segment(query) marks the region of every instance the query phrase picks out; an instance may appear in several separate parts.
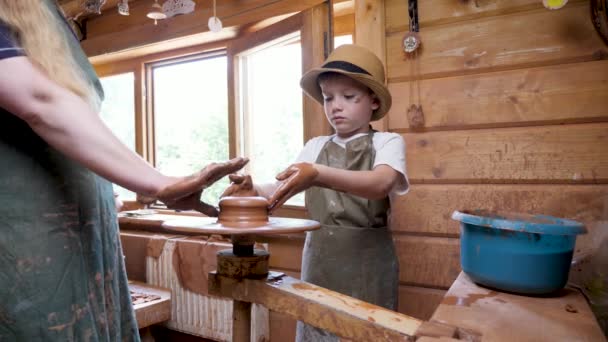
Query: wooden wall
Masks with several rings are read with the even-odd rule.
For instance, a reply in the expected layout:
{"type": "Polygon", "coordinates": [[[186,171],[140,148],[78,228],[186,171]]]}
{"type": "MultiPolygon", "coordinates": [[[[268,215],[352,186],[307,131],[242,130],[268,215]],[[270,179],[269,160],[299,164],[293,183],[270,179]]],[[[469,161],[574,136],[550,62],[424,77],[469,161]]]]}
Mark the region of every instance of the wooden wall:
{"type": "MultiPolygon", "coordinates": [[[[590,20],[588,1],[571,1],[557,12],[545,9],[540,0],[479,0],[475,1],[431,0],[418,1],[423,49],[416,60],[406,60],[402,52],[401,39],[408,29],[407,0],[357,0],[355,5],[356,41],[375,50],[385,48],[377,54],[386,59],[389,87],[393,96],[393,107],[380,127],[402,134],[407,144],[407,166],[412,186],[410,193],[393,202],[392,225],[400,262],[400,312],[427,320],[460,271],[459,248],[459,224],[450,218],[454,210],[486,208],[553,215],[580,220],[593,229],[599,222],[608,220],[608,96],[608,50],[594,30],[590,20]],[[410,129],[406,115],[411,89],[417,100],[416,76],[426,123],[423,129],[410,129]],[[358,33],[373,31],[378,22],[384,26],[385,40],[363,37],[358,33]],[[377,11],[378,4],[382,4],[384,11],[377,11]]],[[[303,238],[278,238],[270,244],[271,267],[295,276],[299,275],[303,238]]],[[[294,322],[274,314],[271,325],[277,340],[291,340],[294,322]]]]}
{"type": "Polygon", "coordinates": [[[394,102],[386,123],[388,130],[402,134],[407,144],[407,167],[412,185],[411,192],[394,202],[392,224],[400,258],[401,274],[400,311],[421,318],[428,318],[460,270],[459,251],[459,225],[449,218],[454,210],[485,208],[554,215],[580,220],[593,226],[599,221],[608,219],[608,62],[608,50],[594,30],[590,18],[588,1],[570,1],[564,8],[554,11],[546,10],[538,0],[503,1],[499,0],[458,1],[442,0],[419,1],[420,34],[423,44],[421,53],[416,60],[405,60],[400,41],[408,29],[407,0],[385,0],[386,61],[389,83],[394,102]],[[422,130],[410,129],[406,113],[411,94],[418,100],[418,85],[426,124],[422,130]]]}

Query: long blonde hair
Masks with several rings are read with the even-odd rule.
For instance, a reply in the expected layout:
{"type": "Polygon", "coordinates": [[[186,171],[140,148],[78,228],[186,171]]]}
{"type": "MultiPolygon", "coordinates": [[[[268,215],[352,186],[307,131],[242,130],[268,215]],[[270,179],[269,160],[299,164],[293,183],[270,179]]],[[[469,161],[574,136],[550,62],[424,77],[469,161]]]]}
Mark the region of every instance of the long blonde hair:
{"type": "Polygon", "coordinates": [[[30,60],[49,76],[52,80],[76,94],[92,105],[95,110],[99,110],[99,99],[92,83],[88,81],[85,71],[80,67],[72,53],[62,28],[51,8],[42,0],[0,0],[0,20],[10,27],[16,34],[15,39],[30,60]]]}

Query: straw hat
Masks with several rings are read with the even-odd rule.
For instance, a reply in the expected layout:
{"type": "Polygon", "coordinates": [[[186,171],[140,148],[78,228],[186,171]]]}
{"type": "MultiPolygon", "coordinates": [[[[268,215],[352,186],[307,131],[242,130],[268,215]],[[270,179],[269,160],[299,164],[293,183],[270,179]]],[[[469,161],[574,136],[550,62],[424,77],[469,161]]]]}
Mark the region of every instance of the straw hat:
{"type": "Polygon", "coordinates": [[[384,67],[381,61],[374,53],[363,47],[355,45],[341,45],[333,51],[321,67],[313,69],[304,74],[300,82],[301,87],[305,93],[321,104],[325,103],[324,102],[321,89],[318,83],[318,76],[327,72],[335,72],[349,77],[368,87],[377,96],[380,106],[372,113],[371,122],[380,119],[387,113],[391,106],[392,102],[391,94],[385,84],[385,78],[384,67]]]}

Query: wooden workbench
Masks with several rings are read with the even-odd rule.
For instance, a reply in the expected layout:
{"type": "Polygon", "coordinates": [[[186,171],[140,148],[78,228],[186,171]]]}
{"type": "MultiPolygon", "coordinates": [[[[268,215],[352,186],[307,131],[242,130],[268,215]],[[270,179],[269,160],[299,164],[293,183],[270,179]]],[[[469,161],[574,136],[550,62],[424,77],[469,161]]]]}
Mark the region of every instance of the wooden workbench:
{"type": "Polygon", "coordinates": [[[590,308],[582,294],[578,290],[571,288],[565,288],[552,297],[533,297],[510,294],[488,289],[474,284],[465,273],[461,272],[432,316],[431,320],[480,333],[483,341],[516,341],[520,342],[527,341],[587,341],[600,342],[606,340],[590,308]]]}

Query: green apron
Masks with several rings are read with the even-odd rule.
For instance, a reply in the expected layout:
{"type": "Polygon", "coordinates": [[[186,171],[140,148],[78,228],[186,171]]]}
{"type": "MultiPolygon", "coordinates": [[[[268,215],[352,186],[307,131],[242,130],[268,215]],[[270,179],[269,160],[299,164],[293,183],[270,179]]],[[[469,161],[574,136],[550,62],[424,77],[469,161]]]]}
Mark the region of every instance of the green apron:
{"type": "MultiPolygon", "coordinates": [[[[314,187],[306,191],[306,206],[312,218],[322,223],[322,229],[307,233],[303,252],[302,271],[302,280],[393,310],[397,308],[398,278],[398,262],[395,252],[391,233],[387,226],[388,198],[380,200],[371,200],[326,188],[314,187]]],[[[368,135],[353,139],[343,148],[330,140],[325,144],[318,157],[316,163],[342,169],[363,171],[372,169],[375,158],[375,151],[372,140],[374,132],[370,131],[368,135]]],[[[338,337],[326,331],[298,322],[296,340],[301,342],[338,341],[338,337]]]]}
{"type": "MultiPolygon", "coordinates": [[[[111,184],[51,147],[30,129],[27,124],[0,107],[0,341],[140,341],[131,303],[120,240],[111,184]]],[[[72,42],[73,53],[88,75],[95,75],[77,43],[72,42]]],[[[100,84],[96,77],[89,80],[96,85],[100,84]]],[[[72,35],[66,28],[66,35],[72,35]]]]}

